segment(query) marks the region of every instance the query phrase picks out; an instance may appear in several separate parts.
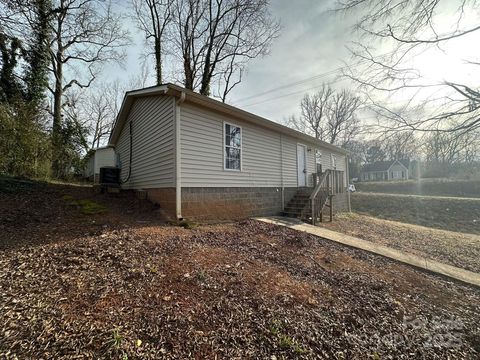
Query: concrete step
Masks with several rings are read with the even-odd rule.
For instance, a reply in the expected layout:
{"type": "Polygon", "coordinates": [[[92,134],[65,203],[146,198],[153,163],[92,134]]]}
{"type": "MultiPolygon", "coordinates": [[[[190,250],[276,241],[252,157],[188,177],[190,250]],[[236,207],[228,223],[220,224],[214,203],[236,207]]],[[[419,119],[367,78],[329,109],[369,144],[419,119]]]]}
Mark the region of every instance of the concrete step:
{"type": "Polygon", "coordinates": [[[299,207],[304,207],[310,205],[310,203],[309,202],[299,201],[291,201],[287,204],[287,208],[288,206],[299,207]]]}
{"type": "Polygon", "coordinates": [[[296,194],[291,198],[294,199],[308,199],[310,198],[310,194],[296,194]]]}
{"type": "Polygon", "coordinates": [[[307,207],[305,206],[301,206],[290,205],[286,206],[284,210],[287,211],[298,211],[296,212],[311,210],[307,207]]]}
{"type": "Polygon", "coordinates": [[[284,216],[291,216],[295,217],[306,216],[304,217],[310,216],[311,212],[312,211],[298,211],[294,209],[286,209],[282,212],[286,215],[284,216]]]}

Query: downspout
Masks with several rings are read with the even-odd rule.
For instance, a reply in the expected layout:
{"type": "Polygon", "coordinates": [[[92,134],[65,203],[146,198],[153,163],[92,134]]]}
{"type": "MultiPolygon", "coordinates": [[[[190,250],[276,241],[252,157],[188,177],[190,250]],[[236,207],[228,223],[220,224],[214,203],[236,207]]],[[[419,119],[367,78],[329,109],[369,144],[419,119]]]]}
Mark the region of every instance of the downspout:
{"type": "Polygon", "coordinates": [[[349,183],[350,179],[349,174],[349,167],[348,154],[345,155],[346,167],[346,171],[347,195],[347,200],[348,212],[351,212],[351,205],[350,198],[349,183]]]}
{"type": "Polygon", "coordinates": [[[175,172],[176,170],[175,176],[176,212],[176,216],[177,220],[182,220],[182,207],[181,184],[181,139],[180,135],[181,129],[181,105],[185,100],[185,93],[186,92],[182,91],[180,97],[176,100],[175,105],[175,172]]]}
{"type": "Polygon", "coordinates": [[[281,205],[282,207],[282,211],[286,210],[285,209],[285,200],[284,185],[284,181],[283,162],[283,137],[281,133],[280,135],[280,150],[281,170],[281,193],[282,201],[281,205]]]}

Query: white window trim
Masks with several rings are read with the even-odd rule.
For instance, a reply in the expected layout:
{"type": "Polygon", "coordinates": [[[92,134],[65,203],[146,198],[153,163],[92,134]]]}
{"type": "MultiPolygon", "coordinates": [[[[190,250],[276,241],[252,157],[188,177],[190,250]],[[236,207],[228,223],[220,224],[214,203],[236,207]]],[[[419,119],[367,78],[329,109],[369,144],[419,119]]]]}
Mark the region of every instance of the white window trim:
{"type": "Polygon", "coordinates": [[[223,124],[223,137],[222,142],[223,164],[223,170],[225,171],[242,172],[243,170],[243,130],[242,126],[230,122],[224,121],[223,124]],[[226,136],[226,132],[225,129],[226,125],[234,126],[240,128],[240,169],[232,169],[226,168],[225,148],[228,146],[225,143],[226,136]]]}

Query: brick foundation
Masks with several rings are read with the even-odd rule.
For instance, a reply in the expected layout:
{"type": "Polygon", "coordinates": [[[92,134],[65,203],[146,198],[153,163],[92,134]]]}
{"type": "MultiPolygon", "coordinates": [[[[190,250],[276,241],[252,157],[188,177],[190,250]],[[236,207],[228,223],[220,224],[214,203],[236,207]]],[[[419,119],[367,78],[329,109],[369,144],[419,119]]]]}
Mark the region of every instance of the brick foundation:
{"type": "MultiPolygon", "coordinates": [[[[203,188],[182,188],[182,216],[187,219],[206,220],[227,220],[240,219],[255,216],[279,215],[282,211],[282,189],[279,187],[258,187],[254,188],[238,187],[205,187],[203,188]]],[[[288,201],[287,196],[293,196],[294,192],[289,190],[285,189],[285,201],[288,201]]]]}
{"type": "Polygon", "coordinates": [[[176,188],[157,188],[155,189],[147,189],[145,190],[147,194],[147,199],[152,202],[159,205],[162,210],[167,218],[174,219],[176,218],[176,188]]]}
{"type": "MultiPolygon", "coordinates": [[[[253,188],[239,187],[190,187],[188,188],[182,188],[182,216],[187,219],[198,220],[230,220],[241,219],[256,216],[261,216],[280,215],[283,210],[282,205],[282,189],[279,187],[257,187],[253,188]]],[[[176,192],[175,188],[159,188],[155,189],[146,189],[147,198],[152,202],[158,204],[164,213],[168,218],[175,219],[176,215],[175,196],[176,192]]],[[[348,211],[348,206],[347,193],[338,194],[333,198],[334,206],[334,213],[348,211]]],[[[288,188],[284,188],[285,206],[295,194],[299,188],[293,187],[288,188]]]]}

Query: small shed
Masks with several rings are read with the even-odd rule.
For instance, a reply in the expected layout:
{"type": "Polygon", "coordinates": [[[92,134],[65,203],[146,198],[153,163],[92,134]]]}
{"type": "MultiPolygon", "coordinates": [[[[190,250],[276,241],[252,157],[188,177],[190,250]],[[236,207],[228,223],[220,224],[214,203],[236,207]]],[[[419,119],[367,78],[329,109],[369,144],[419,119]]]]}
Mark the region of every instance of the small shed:
{"type": "Polygon", "coordinates": [[[85,169],[85,178],[86,178],[95,183],[99,183],[100,169],[101,167],[112,166],[116,166],[116,158],[115,151],[114,147],[110,146],[95,149],[93,153],[91,153],[86,164],[85,169]]]}

